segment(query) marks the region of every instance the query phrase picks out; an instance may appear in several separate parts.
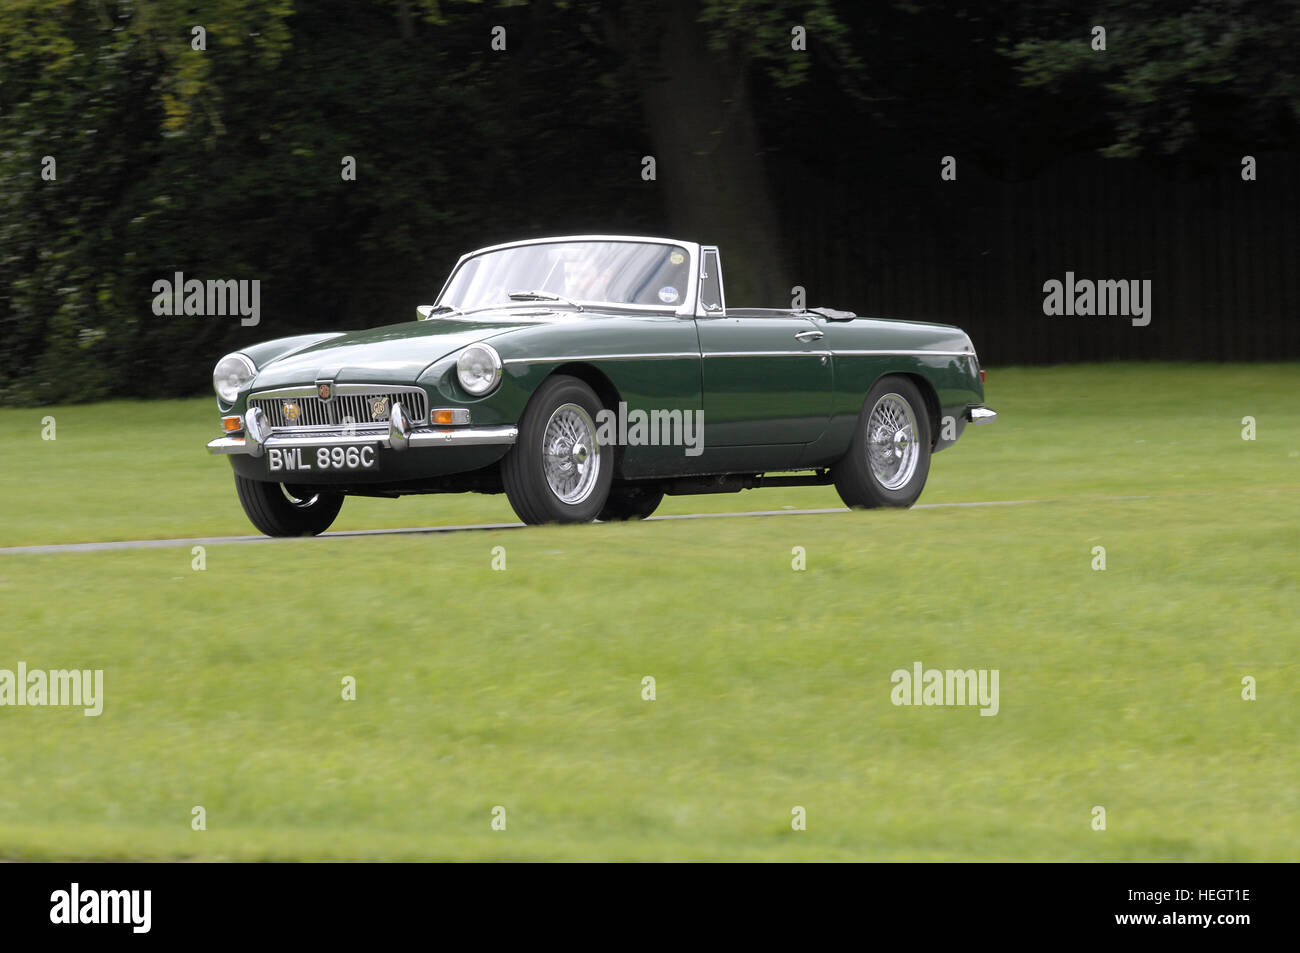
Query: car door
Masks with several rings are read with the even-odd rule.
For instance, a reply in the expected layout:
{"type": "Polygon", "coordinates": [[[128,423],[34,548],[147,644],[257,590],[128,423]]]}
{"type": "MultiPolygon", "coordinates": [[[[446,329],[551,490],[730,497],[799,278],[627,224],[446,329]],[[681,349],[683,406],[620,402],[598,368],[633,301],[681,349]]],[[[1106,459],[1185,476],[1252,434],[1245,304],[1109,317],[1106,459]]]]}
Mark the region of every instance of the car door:
{"type": "MultiPolygon", "coordinates": [[[[705,448],[756,447],[795,449],[819,438],[824,430],[829,416],[833,388],[832,367],[827,349],[823,345],[824,332],[809,318],[790,312],[754,309],[726,310],[718,249],[707,246],[701,249],[700,291],[696,319],[701,351],[705,448]]],[[[786,457],[779,452],[770,455],[776,466],[786,457]]]]}

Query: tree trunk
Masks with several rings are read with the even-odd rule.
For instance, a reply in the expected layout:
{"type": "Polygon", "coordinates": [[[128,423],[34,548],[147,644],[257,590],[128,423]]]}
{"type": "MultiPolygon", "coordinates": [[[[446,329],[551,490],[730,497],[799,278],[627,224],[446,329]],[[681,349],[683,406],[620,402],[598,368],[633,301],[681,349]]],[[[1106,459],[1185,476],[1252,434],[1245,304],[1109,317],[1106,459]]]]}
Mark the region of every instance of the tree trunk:
{"type": "Polygon", "coordinates": [[[676,238],[721,246],[728,305],[789,307],[792,282],[783,253],[778,223],[768,186],[748,88],[748,62],[740,56],[707,48],[705,29],[698,22],[698,4],[692,0],[673,0],[659,4],[651,23],[658,45],[639,57],[637,73],[656,162],[657,182],[663,187],[668,215],[676,238]]]}

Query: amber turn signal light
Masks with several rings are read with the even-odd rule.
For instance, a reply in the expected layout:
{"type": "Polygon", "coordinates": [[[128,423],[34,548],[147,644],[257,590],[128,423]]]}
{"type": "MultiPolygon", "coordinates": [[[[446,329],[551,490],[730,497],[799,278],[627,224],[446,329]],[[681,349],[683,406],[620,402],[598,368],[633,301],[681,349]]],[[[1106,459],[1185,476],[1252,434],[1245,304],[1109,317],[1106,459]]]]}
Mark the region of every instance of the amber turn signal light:
{"type": "Polygon", "coordinates": [[[243,427],[241,417],[237,415],[227,416],[222,418],[222,430],[227,433],[241,431],[243,427]]]}
{"type": "Polygon", "coordinates": [[[468,408],[439,408],[431,411],[431,424],[436,425],[464,425],[470,423],[470,416],[468,408]]]}

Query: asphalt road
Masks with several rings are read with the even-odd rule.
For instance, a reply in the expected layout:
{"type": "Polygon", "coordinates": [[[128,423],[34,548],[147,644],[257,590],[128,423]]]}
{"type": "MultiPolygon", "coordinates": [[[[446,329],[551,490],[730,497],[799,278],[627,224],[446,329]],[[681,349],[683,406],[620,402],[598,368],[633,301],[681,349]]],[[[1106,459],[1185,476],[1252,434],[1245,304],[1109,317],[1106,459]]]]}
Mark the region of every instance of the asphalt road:
{"type": "MultiPolygon", "coordinates": [[[[84,552],[238,544],[261,544],[283,542],[290,538],[273,538],[259,535],[113,541],[0,547],[0,555],[43,554],[84,552]]],[[[486,523],[472,525],[417,527],[328,532],[314,538],[323,540],[390,535],[456,533],[480,531],[524,529],[523,523],[486,523]]],[[[817,509],[800,509],[652,516],[648,521],[830,514],[848,512],[845,507],[817,509]]],[[[1015,500],[1009,501],[972,502],[916,505],[914,509],[1005,506],[1050,501],[1042,500],[1015,500]]]]}

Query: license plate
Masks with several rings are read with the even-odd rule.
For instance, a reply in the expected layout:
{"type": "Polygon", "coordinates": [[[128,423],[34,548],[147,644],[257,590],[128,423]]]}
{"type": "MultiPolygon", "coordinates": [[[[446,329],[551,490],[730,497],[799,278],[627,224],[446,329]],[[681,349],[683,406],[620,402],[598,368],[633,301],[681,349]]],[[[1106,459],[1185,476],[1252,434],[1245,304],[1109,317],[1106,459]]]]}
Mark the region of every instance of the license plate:
{"type": "Polygon", "coordinates": [[[328,448],[268,448],[268,470],[273,473],[291,473],[368,470],[378,468],[374,445],[328,448]]]}

